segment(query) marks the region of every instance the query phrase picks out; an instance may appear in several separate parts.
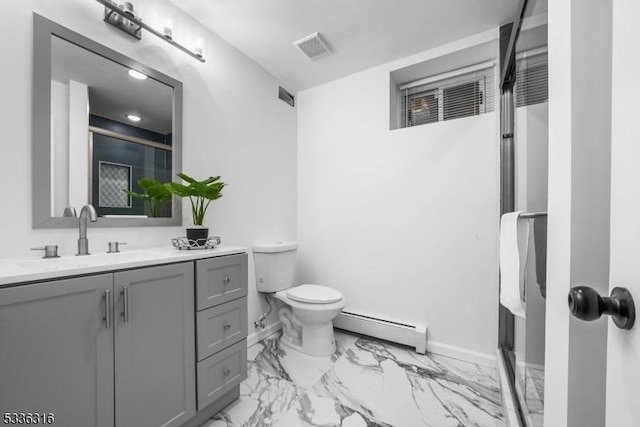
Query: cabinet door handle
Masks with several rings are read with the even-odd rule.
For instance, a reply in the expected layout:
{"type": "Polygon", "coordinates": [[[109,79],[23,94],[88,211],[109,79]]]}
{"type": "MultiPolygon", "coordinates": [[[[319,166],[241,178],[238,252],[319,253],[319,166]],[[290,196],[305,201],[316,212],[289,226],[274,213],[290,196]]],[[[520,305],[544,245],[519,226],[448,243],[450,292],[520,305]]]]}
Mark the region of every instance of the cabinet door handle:
{"type": "Polygon", "coordinates": [[[228,377],[230,375],[231,371],[227,368],[226,367],[223,371],[223,375],[226,377],[228,377]]]}
{"type": "Polygon", "coordinates": [[[126,286],[124,286],[121,291],[121,293],[123,301],[123,309],[122,314],[124,323],[127,323],[129,320],[129,288],[126,286]]]}
{"type": "Polygon", "coordinates": [[[224,277],[223,279],[223,283],[226,284],[228,284],[229,283],[231,279],[228,277],[224,277]]]}
{"type": "Polygon", "coordinates": [[[228,323],[224,323],[223,325],[223,329],[226,330],[230,328],[231,326],[232,325],[228,323]]]}
{"type": "Polygon", "coordinates": [[[111,311],[112,307],[111,294],[110,290],[105,290],[104,293],[104,304],[105,316],[104,314],[105,327],[106,329],[110,329],[112,325],[112,315],[111,311]]]}

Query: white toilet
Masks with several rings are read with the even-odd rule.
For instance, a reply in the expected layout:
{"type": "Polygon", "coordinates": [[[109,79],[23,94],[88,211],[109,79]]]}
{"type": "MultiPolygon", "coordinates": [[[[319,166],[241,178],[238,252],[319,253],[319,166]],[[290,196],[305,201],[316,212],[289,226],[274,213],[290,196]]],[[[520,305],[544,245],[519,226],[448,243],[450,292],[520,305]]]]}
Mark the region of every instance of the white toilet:
{"type": "Polygon", "coordinates": [[[286,346],[312,356],[329,356],[335,352],[335,342],[332,321],[345,306],[345,298],[339,291],[325,286],[306,284],[295,286],[295,279],[297,242],[280,242],[272,244],[258,245],[253,247],[255,265],[257,288],[259,292],[274,293],[274,297],[285,304],[279,311],[279,318],[283,326],[283,333],[281,339],[281,343],[286,346]]]}

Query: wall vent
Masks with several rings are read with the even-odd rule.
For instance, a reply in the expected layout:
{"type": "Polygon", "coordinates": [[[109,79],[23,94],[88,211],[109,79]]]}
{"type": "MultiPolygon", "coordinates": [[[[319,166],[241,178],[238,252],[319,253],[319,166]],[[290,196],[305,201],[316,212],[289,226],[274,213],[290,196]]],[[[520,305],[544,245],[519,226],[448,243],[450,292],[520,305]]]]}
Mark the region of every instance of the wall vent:
{"type": "Polygon", "coordinates": [[[312,34],[294,42],[293,44],[299,48],[309,59],[314,60],[321,57],[328,55],[330,51],[329,47],[320,34],[317,32],[312,34]]]}
{"type": "Polygon", "coordinates": [[[294,107],[295,103],[295,99],[294,95],[293,95],[285,89],[283,87],[279,86],[278,95],[279,99],[283,101],[292,107],[294,107]]]}

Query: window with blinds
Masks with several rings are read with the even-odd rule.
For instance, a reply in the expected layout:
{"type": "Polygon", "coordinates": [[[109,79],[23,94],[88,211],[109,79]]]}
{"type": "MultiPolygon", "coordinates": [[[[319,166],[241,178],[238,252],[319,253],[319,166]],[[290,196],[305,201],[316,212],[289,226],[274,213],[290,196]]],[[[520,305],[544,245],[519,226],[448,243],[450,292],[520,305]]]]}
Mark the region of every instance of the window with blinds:
{"type": "Polygon", "coordinates": [[[548,57],[546,52],[533,53],[526,53],[516,60],[516,76],[515,89],[516,107],[520,107],[548,102],[548,57]]]}
{"type": "Polygon", "coordinates": [[[484,64],[480,66],[470,67],[459,72],[448,73],[423,79],[416,82],[405,85],[400,88],[401,94],[401,102],[400,111],[402,128],[477,115],[493,111],[495,94],[494,79],[494,66],[490,64],[484,64]]]}

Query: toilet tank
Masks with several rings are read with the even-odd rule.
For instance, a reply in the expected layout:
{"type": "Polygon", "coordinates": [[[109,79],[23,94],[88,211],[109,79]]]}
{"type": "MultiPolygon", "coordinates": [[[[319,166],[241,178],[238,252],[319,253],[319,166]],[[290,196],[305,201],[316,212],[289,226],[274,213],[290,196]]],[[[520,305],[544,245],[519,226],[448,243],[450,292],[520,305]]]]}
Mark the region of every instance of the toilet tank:
{"type": "Polygon", "coordinates": [[[276,243],[253,246],[257,290],[260,292],[275,292],[292,287],[295,283],[297,244],[296,242],[279,242],[276,243]]]}

